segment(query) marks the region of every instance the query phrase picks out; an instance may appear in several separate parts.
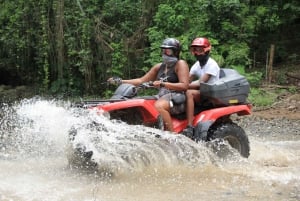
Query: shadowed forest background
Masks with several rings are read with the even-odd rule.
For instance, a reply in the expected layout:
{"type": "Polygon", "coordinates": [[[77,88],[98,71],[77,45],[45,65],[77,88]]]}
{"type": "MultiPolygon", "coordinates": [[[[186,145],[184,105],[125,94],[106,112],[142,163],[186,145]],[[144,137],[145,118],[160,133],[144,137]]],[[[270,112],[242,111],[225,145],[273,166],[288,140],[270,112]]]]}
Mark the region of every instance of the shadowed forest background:
{"type": "MultiPolygon", "coordinates": [[[[180,40],[183,46],[181,58],[186,59],[190,66],[196,61],[189,53],[188,47],[193,38],[201,36],[209,38],[213,47],[210,55],[218,62],[220,66],[234,68],[245,74],[253,87],[258,87],[266,77],[266,67],[268,63],[271,44],[275,47],[273,64],[276,73],[276,65],[287,72],[300,66],[300,2],[296,0],[275,1],[243,0],[196,0],[192,1],[184,0],[179,1],[171,0],[91,0],[87,1],[79,0],[0,0],[0,91],[7,89],[19,87],[21,92],[11,92],[19,96],[25,96],[24,91],[30,89],[31,93],[38,94],[59,95],[63,97],[91,95],[108,96],[110,92],[103,83],[111,76],[115,75],[124,78],[132,78],[143,75],[154,64],[161,61],[159,45],[167,37],[174,37],[180,40]]],[[[277,84],[287,84],[285,79],[275,73],[273,82],[277,84]]]]}

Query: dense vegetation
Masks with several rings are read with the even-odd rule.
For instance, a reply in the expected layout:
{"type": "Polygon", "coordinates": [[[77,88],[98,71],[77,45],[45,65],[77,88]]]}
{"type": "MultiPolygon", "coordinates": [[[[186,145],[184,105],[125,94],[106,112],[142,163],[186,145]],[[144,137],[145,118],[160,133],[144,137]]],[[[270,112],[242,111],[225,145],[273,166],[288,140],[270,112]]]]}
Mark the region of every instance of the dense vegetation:
{"type": "Polygon", "coordinates": [[[298,60],[300,49],[300,2],[296,0],[275,1],[269,0],[262,1],[256,0],[196,0],[192,1],[184,0],[92,0],[88,1],[74,0],[1,0],[0,17],[0,85],[29,85],[35,88],[37,93],[61,94],[75,95],[92,94],[104,95],[101,85],[110,75],[118,75],[125,78],[131,78],[142,75],[155,63],[161,60],[159,46],[165,37],[175,37],[183,43],[183,52],[181,56],[191,65],[194,61],[188,50],[188,45],[195,36],[204,36],[209,38],[213,45],[212,56],[223,66],[235,68],[248,73],[251,69],[258,69],[258,72],[247,74],[253,84],[258,83],[262,79],[268,50],[271,44],[275,44],[275,63],[298,60]]]}

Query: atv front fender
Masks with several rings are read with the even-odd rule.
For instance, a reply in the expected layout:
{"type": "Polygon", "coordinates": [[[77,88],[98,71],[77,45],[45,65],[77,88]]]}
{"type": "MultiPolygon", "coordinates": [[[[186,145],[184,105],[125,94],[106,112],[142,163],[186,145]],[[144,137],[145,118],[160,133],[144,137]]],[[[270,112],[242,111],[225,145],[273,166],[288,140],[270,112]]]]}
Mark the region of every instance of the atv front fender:
{"type": "MultiPolygon", "coordinates": [[[[156,121],[159,115],[159,112],[155,109],[154,104],[156,100],[154,99],[148,99],[150,100],[144,99],[128,99],[130,100],[115,102],[109,104],[101,105],[97,105],[96,107],[90,108],[103,112],[107,112],[109,113],[115,111],[132,108],[136,108],[138,109],[140,114],[142,115],[144,123],[156,121]]],[[[133,110],[132,110],[133,112],[135,111],[133,110]]]]}
{"type": "Polygon", "coordinates": [[[195,141],[204,140],[202,141],[207,141],[207,133],[212,124],[217,120],[223,117],[233,115],[231,114],[236,114],[240,116],[244,115],[248,115],[251,114],[251,105],[235,105],[233,106],[232,106],[216,108],[204,111],[199,114],[195,116],[193,123],[193,124],[195,128],[194,137],[195,137],[195,141]]]}

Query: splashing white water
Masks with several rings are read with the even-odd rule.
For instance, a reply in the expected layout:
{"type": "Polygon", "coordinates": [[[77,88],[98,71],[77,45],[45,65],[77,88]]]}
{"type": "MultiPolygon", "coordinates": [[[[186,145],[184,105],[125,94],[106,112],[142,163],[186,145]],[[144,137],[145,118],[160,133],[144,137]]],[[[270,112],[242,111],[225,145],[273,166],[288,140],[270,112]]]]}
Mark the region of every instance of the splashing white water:
{"type": "Polygon", "coordinates": [[[23,100],[20,104],[13,106],[14,116],[13,130],[11,132],[10,141],[22,157],[26,155],[35,156],[33,155],[41,156],[63,154],[67,154],[66,150],[70,147],[69,136],[70,130],[75,128],[77,133],[75,139],[72,143],[73,149],[79,144],[85,147],[86,150],[93,152],[92,160],[99,165],[100,169],[108,169],[112,171],[127,170],[131,171],[151,165],[173,165],[180,164],[197,165],[214,161],[214,154],[206,147],[202,143],[198,144],[185,137],[138,125],[129,125],[123,122],[109,119],[102,115],[98,115],[94,110],[86,110],[78,108],[70,108],[68,103],[56,101],[49,101],[38,99],[23,100]]]}
{"type": "Polygon", "coordinates": [[[205,143],[196,143],[182,136],[142,126],[133,126],[98,115],[93,111],[71,108],[68,102],[37,99],[30,99],[11,106],[3,105],[1,109],[0,142],[1,147],[0,158],[0,200],[24,201],[45,200],[77,201],[88,200],[131,200],[200,200],[264,200],[299,200],[300,185],[299,166],[300,147],[299,140],[289,141],[273,141],[257,138],[250,131],[251,154],[248,159],[241,158],[238,154],[226,159],[217,157],[205,143]],[[89,150],[93,152],[92,160],[100,165],[98,167],[112,172],[117,176],[107,180],[96,175],[90,175],[68,169],[68,163],[69,133],[72,128],[76,128],[77,134],[73,145],[82,144],[89,150]]]}
{"type": "Polygon", "coordinates": [[[211,163],[216,156],[206,147],[200,143],[198,144],[183,136],[139,125],[129,125],[123,122],[115,120],[110,120],[103,116],[97,114],[93,111],[90,111],[85,118],[86,121],[78,121],[72,126],[76,131],[76,135],[74,141],[72,142],[73,148],[79,147],[83,148],[86,152],[93,152],[92,161],[99,165],[97,168],[115,173],[119,171],[134,171],[143,170],[144,167],[149,166],[155,166],[159,165],[172,166],[180,164],[184,164],[188,166],[211,163]]]}
{"type": "Polygon", "coordinates": [[[19,150],[19,154],[30,155],[44,155],[62,153],[67,140],[67,136],[66,134],[73,120],[76,120],[69,111],[65,109],[63,105],[58,105],[62,103],[52,101],[48,101],[37,99],[31,99],[27,100],[23,100],[20,104],[15,105],[10,108],[6,107],[6,116],[5,117],[9,119],[11,124],[9,128],[3,128],[4,132],[9,131],[9,136],[6,136],[7,140],[11,146],[15,148],[14,152],[19,150]]]}

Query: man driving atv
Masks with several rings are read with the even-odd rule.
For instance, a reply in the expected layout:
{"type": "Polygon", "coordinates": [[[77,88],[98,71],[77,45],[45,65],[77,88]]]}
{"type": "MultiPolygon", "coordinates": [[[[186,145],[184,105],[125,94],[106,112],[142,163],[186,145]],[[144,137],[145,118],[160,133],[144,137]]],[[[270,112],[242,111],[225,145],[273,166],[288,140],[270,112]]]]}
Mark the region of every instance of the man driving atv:
{"type": "Polygon", "coordinates": [[[189,82],[189,67],[186,61],[180,59],[181,44],[177,39],[173,38],[166,38],[162,43],[160,47],[162,56],[162,63],[155,64],[145,75],[139,78],[124,80],[120,78],[109,78],[108,81],[109,83],[118,84],[126,83],[135,85],[136,86],[140,85],[146,82],[153,82],[153,86],[159,89],[158,99],[155,103],[155,107],[160,114],[166,127],[168,131],[173,131],[173,127],[171,119],[171,114],[177,114],[185,111],[185,92],[188,88],[189,82]],[[174,96],[183,101],[176,104],[174,104],[172,100],[174,96]]]}
{"type": "Polygon", "coordinates": [[[197,60],[191,68],[189,75],[190,79],[189,90],[186,91],[186,96],[187,100],[186,105],[186,112],[188,123],[187,128],[183,130],[183,134],[192,138],[194,129],[193,125],[194,107],[195,103],[200,102],[200,83],[213,83],[219,79],[219,75],[220,69],[216,61],[210,57],[211,44],[207,38],[199,37],[193,40],[190,46],[190,51],[192,55],[194,55],[197,60]],[[196,76],[199,80],[193,81],[196,76]]]}

